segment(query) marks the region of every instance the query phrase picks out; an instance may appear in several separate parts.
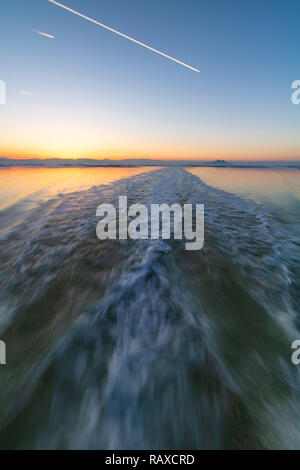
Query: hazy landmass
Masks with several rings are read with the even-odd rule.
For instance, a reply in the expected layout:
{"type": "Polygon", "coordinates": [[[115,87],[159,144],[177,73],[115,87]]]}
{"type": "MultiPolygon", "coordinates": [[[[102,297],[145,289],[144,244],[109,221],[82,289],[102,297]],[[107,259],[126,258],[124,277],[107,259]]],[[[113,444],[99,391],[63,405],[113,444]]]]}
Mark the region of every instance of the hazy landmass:
{"type": "Polygon", "coordinates": [[[16,166],[29,167],[97,167],[124,167],[147,166],[169,166],[220,167],[292,167],[300,168],[300,161],[227,161],[223,159],[219,159],[212,161],[180,160],[165,160],[143,159],[122,159],[118,160],[108,159],[84,159],[86,158],[72,159],[55,158],[45,159],[11,159],[3,157],[0,160],[0,167],[12,167],[16,166]]]}

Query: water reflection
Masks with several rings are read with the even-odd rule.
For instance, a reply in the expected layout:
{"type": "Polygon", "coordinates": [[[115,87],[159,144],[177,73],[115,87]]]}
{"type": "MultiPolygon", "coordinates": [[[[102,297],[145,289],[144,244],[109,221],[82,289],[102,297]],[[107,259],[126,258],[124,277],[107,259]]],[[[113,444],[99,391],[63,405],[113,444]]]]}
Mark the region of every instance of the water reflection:
{"type": "Polygon", "coordinates": [[[102,185],[106,185],[118,180],[126,178],[155,169],[155,167],[118,167],[104,168],[100,167],[88,168],[29,168],[13,167],[13,168],[0,168],[0,235],[12,228],[26,218],[28,211],[38,206],[38,204],[56,196],[74,191],[85,190],[93,186],[102,185]]]}
{"type": "Polygon", "coordinates": [[[208,185],[221,190],[235,194],[246,199],[254,201],[267,209],[272,217],[282,222],[294,224],[300,222],[300,170],[281,169],[217,168],[193,168],[188,171],[199,177],[208,185]]]}

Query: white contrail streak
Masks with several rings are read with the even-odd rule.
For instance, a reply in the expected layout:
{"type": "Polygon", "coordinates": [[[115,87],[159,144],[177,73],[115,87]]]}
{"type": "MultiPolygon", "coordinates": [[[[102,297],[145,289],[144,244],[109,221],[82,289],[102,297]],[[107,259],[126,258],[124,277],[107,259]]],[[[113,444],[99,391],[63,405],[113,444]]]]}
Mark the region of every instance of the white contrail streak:
{"type": "Polygon", "coordinates": [[[200,72],[201,71],[180,61],[174,58],[143,43],[114,29],[103,24],[66,6],[54,0],[47,0],[50,2],[66,10],[87,20],[112,32],[129,40],[154,52],[181,65],[190,69],[196,72],[200,72]]]}
{"type": "Polygon", "coordinates": [[[35,96],[36,96],[35,93],[30,92],[26,91],[20,91],[20,93],[19,91],[20,95],[35,96]]]}
{"type": "Polygon", "coordinates": [[[53,39],[56,37],[54,36],[43,32],[36,30],[34,30],[32,31],[38,34],[48,38],[53,39]]]}

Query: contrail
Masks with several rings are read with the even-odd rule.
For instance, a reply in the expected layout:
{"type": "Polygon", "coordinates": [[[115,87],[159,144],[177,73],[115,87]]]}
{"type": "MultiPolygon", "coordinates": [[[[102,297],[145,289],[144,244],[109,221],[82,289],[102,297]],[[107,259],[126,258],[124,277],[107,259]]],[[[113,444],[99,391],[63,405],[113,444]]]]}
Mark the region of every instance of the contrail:
{"type": "Polygon", "coordinates": [[[34,30],[32,31],[38,34],[48,38],[53,39],[56,37],[49,34],[36,30],[34,30]]]}
{"type": "Polygon", "coordinates": [[[200,72],[201,71],[180,61],[166,54],[151,47],[150,46],[135,39],[116,30],[101,23],[66,6],[54,0],[47,0],[50,2],[64,9],[81,17],[110,31],[131,41],[152,51],[183,66],[188,68],[196,72],[200,72]]]}
{"type": "Polygon", "coordinates": [[[35,93],[30,92],[26,91],[20,91],[19,94],[23,95],[32,96],[36,96],[35,93]]]}

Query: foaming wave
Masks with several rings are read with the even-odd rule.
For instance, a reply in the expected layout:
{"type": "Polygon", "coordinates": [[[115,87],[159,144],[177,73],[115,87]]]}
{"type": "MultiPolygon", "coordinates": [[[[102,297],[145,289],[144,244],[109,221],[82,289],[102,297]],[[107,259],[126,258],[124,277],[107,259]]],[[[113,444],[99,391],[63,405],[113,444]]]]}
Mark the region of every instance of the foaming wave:
{"type": "Polygon", "coordinates": [[[300,447],[298,392],[299,379],[290,361],[290,343],[297,331],[295,321],[298,304],[295,295],[295,270],[298,260],[295,242],[277,222],[271,220],[257,205],[206,185],[198,178],[182,169],[170,168],[139,175],[105,186],[67,194],[41,205],[24,223],[2,240],[1,261],[1,300],[6,318],[2,335],[11,349],[9,366],[4,369],[0,393],[1,407],[4,411],[0,426],[1,446],[23,448],[182,449],[241,448],[296,448],[300,447]],[[107,202],[117,204],[119,195],[127,195],[129,203],[205,203],[205,247],[199,252],[186,252],[182,241],[151,240],[99,241],[95,234],[97,205],[107,202]]]}

